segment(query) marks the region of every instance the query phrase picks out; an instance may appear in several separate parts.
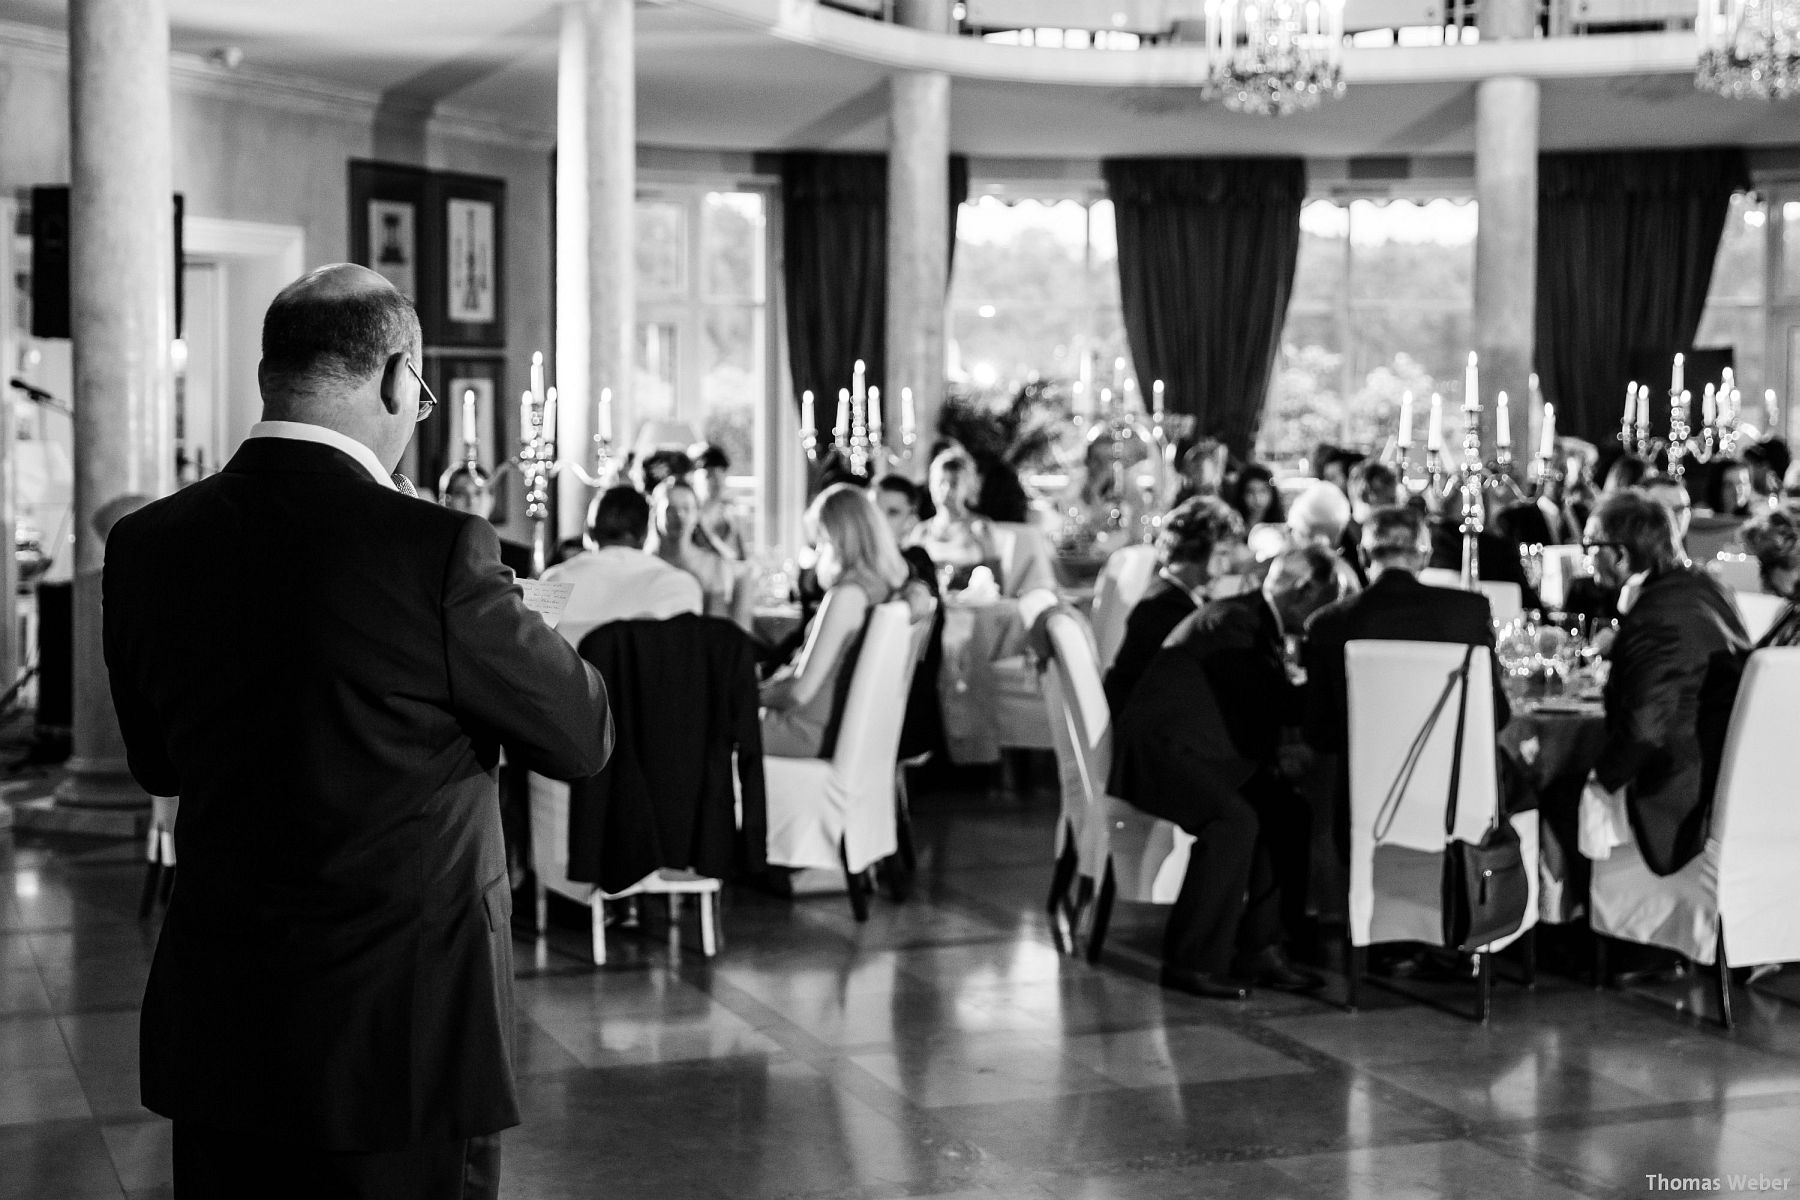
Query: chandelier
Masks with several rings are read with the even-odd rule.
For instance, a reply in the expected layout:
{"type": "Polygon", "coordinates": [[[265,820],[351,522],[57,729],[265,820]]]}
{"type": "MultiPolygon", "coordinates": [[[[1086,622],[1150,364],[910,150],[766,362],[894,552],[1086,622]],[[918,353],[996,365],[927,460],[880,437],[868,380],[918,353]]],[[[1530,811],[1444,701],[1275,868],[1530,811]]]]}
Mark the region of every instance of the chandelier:
{"type": "Polygon", "coordinates": [[[1207,91],[1231,111],[1276,116],[1315,109],[1327,100],[1341,97],[1346,89],[1342,74],[1343,0],[1208,0],[1206,7],[1206,43],[1210,59],[1207,91]]]}
{"type": "Polygon", "coordinates": [[[1696,25],[1697,36],[1701,49],[1695,85],[1732,99],[1777,100],[1800,96],[1800,0],[1700,0],[1696,25]]]}

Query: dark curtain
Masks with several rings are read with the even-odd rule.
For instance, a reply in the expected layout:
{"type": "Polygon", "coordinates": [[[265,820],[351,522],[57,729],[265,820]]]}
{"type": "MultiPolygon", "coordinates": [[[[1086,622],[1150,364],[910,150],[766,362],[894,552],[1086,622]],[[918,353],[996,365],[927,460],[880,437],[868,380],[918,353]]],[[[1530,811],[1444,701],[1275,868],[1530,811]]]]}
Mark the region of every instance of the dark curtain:
{"type": "Polygon", "coordinates": [[[1140,385],[1146,396],[1154,379],[1164,380],[1170,410],[1196,416],[1196,434],[1218,436],[1238,454],[1247,456],[1258,425],[1292,287],[1300,238],[1299,218],[1306,187],[1304,160],[1279,158],[1111,159],[1102,163],[1108,192],[1115,206],[1123,317],[1140,385]]]}
{"type": "Polygon", "coordinates": [[[1674,353],[1690,349],[1704,309],[1716,253],[1733,192],[1751,186],[1744,154],[1737,148],[1548,154],[1540,156],[1536,312],[1536,360],[1546,400],[1555,403],[1559,429],[1605,446],[1616,434],[1633,362],[1649,359],[1663,363],[1663,374],[1650,383],[1657,429],[1666,422],[1667,369],[1674,353]]]}
{"type": "MultiPolygon", "coordinates": [[[[815,393],[815,418],[821,442],[828,440],[835,419],[837,391],[850,383],[855,360],[865,361],[868,383],[883,386],[883,405],[890,427],[897,418],[897,397],[890,404],[885,379],[887,236],[887,159],[885,155],[796,152],[782,156],[784,283],[788,348],[795,398],[808,389],[815,393]]],[[[968,193],[969,167],[965,156],[951,156],[949,163],[949,255],[953,260],[958,206],[968,193]]]]}

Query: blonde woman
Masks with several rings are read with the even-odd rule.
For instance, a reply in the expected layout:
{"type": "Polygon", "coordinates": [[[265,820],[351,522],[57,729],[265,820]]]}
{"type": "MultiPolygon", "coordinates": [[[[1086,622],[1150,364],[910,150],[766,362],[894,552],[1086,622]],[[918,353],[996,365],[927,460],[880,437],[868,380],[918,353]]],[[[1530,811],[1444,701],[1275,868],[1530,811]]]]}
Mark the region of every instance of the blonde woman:
{"type": "Polygon", "coordinates": [[[681,478],[667,478],[657,486],[652,496],[653,528],[645,550],[693,576],[701,584],[705,615],[727,618],[748,631],[752,628],[755,590],[746,565],[733,560],[716,546],[701,523],[701,504],[693,487],[681,478]]]}
{"type": "Polygon", "coordinates": [[[828,757],[834,752],[837,729],[868,617],[875,606],[899,595],[910,572],[886,524],[865,492],[849,484],[836,484],[820,494],[805,513],[805,530],[819,552],[816,571],[825,595],[806,632],[805,640],[796,658],[762,684],[764,755],[781,757],[828,757]]]}
{"type": "Polygon", "coordinates": [[[990,522],[971,511],[970,504],[980,485],[973,461],[961,447],[954,446],[938,454],[931,463],[928,476],[929,492],[936,511],[929,522],[915,531],[914,541],[927,552],[943,577],[947,575],[946,591],[965,587],[974,568],[985,564],[998,579],[1001,573],[997,543],[990,522]]]}

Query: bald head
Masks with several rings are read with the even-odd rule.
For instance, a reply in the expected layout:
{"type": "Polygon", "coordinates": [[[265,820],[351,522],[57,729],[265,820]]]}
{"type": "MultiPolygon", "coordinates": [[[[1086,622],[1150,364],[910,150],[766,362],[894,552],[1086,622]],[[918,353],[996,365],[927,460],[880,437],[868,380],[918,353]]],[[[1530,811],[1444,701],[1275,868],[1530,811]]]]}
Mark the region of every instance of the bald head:
{"type": "Polygon", "coordinates": [[[259,379],[266,419],[296,421],[337,429],[369,445],[391,469],[405,447],[418,409],[418,386],[409,368],[422,369],[420,324],[411,302],[375,271],[353,264],[333,264],[313,270],[285,287],[270,305],[264,319],[259,379]]]}

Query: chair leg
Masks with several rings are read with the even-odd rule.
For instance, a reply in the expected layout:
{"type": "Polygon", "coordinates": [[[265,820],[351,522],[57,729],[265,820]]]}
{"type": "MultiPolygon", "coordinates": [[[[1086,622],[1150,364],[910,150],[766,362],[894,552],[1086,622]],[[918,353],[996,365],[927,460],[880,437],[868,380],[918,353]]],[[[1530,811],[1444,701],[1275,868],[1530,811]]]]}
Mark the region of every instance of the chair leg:
{"type": "Polygon", "coordinates": [[[1088,941],[1087,956],[1089,963],[1096,964],[1100,961],[1109,924],[1111,909],[1115,899],[1116,887],[1112,866],[1110,860],[1106,864],[1095,907],[1088,941]]]}
{"type": "Polygon", "coordinates": [[[1490,1016],[1492,984],[1492,954],[1478,951],[1475,956],[1477,961],[1477,998],[1475,1020],[1481,1024],[1487,1024],[1490,1016]]]}
{"type": "Polygon", "coordinates": [[[1523,940],[1523,985],[1529,990],[1535,989],[1537,961],[1537,927],[1534,926],[1525,932],[1523,940]]]}
{"type": "Polygon", "coordinates": [[[840,838],[840,858],[843,868],[847,890],[854,918],[858,922],[867,922],[869,915],[869,899],[863,888],[863,873],[851,871],[848,863],[846,843],[840,838]]]}
{"type": "Polygon", "coordinates": [[[145,878],[141,894],[138,915],[140,920],[148,917],[152,910],[157,894],[163,868],[160,860],[154,859],[147,862],[145,878]]]}
{"type": "Polygon", "coordinates": [[[1063,850],[1055,862],[1051,887],[1047,903],[1047,910],[1053,919],[1065,902],[1078,865],[1073,833],[1065,822],[1065,840],[1063,850]]]}
{"type": "Polygon", "coordinates": [[[899,767],[896,771],[896,814],[897,850],[901,865],[909,876],[916,868],[916,857],[910,808],[910,798],[907,783],[907,768],[899,767]]]}
{"type": "Polygon", "coordinates": [[[715,956],[717,949],[716,933],[718,892],[699,896],[699,913],[702,953],[709,958],[715,956]]]}
{"type": "Polygon", "coordinates": [[[1718,923],[1718,935],[1715,956],[1716,980],[1720,1009],[1720,1022],[1727,1031],[1734,1029],[1734,1020],[1732,1004],[1730,970],[1727,959],[1722,917],[1718,923]]]}
{"type": "Polygon", "coordinates": [[[540,881],[534,888],[535,895],[534,912],[536,933],[539,941],[543,941],[547,936],[547,888],[540,881]]]}
{"type": "Polygon", "coordinates": [[[1358,1011],[1360,999],[1361,982],[1366,970],[1366,948],[1353,944],[1347,933],[1344,944],[1345,977],[1346,985],[1346,1010],[1352,1012],[1358,1011]]]}
{"type": "Polygon", "coordinates": [[[170,902],[176,881],[177,865],[168,865],[161,868],[160,902],[166,907],[170,902]]]}
{"type": "Polygon", "coordinates": [[[607,951],[605,937],[605,902],[597,891],[589,897],[592,955],[596,966],[606,965],[607,951]]]}
{"type": "Polygon", "coordinates": [[[1608,978],[1606,936],[1596,931],[1592,931],[1593,945],[1592,956],[1593,978],[1593,987],[1597,990],[1605,989],[1608,985],[1608,978]]]}

